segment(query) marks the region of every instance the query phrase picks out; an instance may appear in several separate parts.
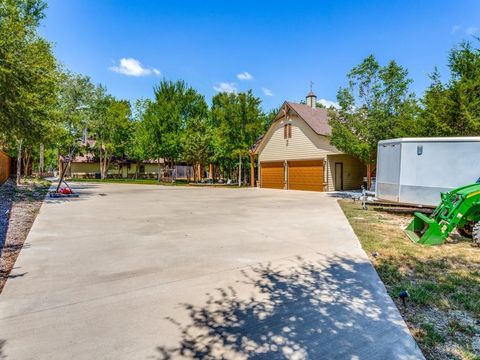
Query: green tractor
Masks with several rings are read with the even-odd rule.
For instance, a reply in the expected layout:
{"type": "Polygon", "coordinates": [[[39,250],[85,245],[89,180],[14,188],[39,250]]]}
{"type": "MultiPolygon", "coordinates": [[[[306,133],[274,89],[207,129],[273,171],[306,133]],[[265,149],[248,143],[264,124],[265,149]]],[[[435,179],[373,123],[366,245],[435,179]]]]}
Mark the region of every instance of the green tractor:
{"type": "Polygon", "coordinates": [[[459,233],[465,237],[472,238],[475,245],[480,245],[480,184],[476,183],[455,189],[449,192],[441,194],[441,202],[430,216],[416,212],[414,218],[405,231],[408,237],[414,242],[427,245],[434,245],[443,244],[451,232],[456,228],[459,233]]]}

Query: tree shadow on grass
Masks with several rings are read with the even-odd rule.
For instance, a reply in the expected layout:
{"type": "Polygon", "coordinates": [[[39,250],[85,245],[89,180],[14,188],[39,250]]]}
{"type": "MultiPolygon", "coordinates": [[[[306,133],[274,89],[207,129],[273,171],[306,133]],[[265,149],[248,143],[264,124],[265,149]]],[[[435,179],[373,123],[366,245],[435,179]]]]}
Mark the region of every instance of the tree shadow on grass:
{"type": "Polygon", "coordinates": [[[181,337],[177,347],[161,346],[157,348],[157,358],[162,360],[179,358],[194,359],[404,359],[421,359],[422,355],[406,329],[398,324],[403,324],[397,310],[383,289],[370,263],[356,261],[346,258],[336,257],[320,262],[308,262],[299,258],[289,267],[258,266],[243,274],[246,283],[253,291],[251,297],[240,296],[234,288],[218,289],[216,295],[210,295],[204,305],[183,304],[183,308],[189,313],[190,323],[184,325],[172,318],[168,319],[178,327],[181,337]]]}

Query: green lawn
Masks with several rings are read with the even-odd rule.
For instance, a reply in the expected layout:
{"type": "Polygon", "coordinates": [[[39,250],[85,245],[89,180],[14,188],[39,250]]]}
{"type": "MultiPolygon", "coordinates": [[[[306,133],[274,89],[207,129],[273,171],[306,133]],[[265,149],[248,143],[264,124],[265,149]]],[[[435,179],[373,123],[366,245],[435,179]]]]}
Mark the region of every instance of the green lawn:
{"type": "Polygon", "coordinates": [[[76,182],[99,183],[106,183],[129,184],[138,184],[153,185],[176,186],[206,186],[204,187],[212,186],[219,187],[238,188],[250,187],[247,185],[243,185],[240,187],[235,183],[229,185],[225,184],[217,184],[213,185],[203,184],[195,184],[186,180],[177,180],[174,182],[160,182],[156,179],[122,179],[124,178],[116,179],[110,179],[112,178],[104,179],[91,179],[75,178],[67,179],[67,183],[70,182],[76,182]]]}
{"type": "Polygon", "coordinates": [[[131,184],[137,184],[156,185],[179,186],[184,185],[188,185],[188,182],[185,180],[178,180],[174,182],[160,182],[156,179],[99,179],[88,179],[72,178],[66,182],[78,182],[101,183],[108,183],[131,184]]]}
{"type": "Polygon", "coordinates": [[[339,200],[340,205],[391,296],[395,301],[410,329],[428,359],[480,359],[480,274],[480,248],[472,246],[471,242],[454,234],[445,245],[428,247],[411,242],[403,232],[403,228],[409,223],[411,216],[389,214],[373,210],[363,211],[360,204],[349,200],[339,200]],[[410,298],[405,308],[399,300],[398,293],[405,289],[409,291],[410,298]]]}

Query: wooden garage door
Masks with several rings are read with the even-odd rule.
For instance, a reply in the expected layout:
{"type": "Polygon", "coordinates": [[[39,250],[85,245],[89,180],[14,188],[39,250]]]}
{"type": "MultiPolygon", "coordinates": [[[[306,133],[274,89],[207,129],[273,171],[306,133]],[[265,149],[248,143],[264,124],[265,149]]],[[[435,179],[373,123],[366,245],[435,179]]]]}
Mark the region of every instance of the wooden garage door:
{"type": "Polygon", "coordinates": [[[288,161],[288,189],[293,190],[323,191],[324,176],[323,173],[323,160],[311,160],[307,161],[288,161]]]}
{"type": "Polygon", "coordinates": [[[284,189],[284,162],[261,162],[261,187],[265,188],[284,189]]]}

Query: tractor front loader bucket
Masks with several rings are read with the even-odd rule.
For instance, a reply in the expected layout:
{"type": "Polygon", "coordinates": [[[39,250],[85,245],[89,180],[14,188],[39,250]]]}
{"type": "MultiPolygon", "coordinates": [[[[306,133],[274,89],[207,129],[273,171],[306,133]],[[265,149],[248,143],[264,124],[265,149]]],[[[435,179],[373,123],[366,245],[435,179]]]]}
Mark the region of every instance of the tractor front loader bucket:
{"type": "Polygon", "coordinates": [[[413,242],[428,245],[435,245],[444,243],[446,238],[445,231],[442,232],[441,225],[435,221],[435,219],[429,217],[421,213],[416,212],[412,221],[405,230],[405,232],[407,235],[413,242]]]}

